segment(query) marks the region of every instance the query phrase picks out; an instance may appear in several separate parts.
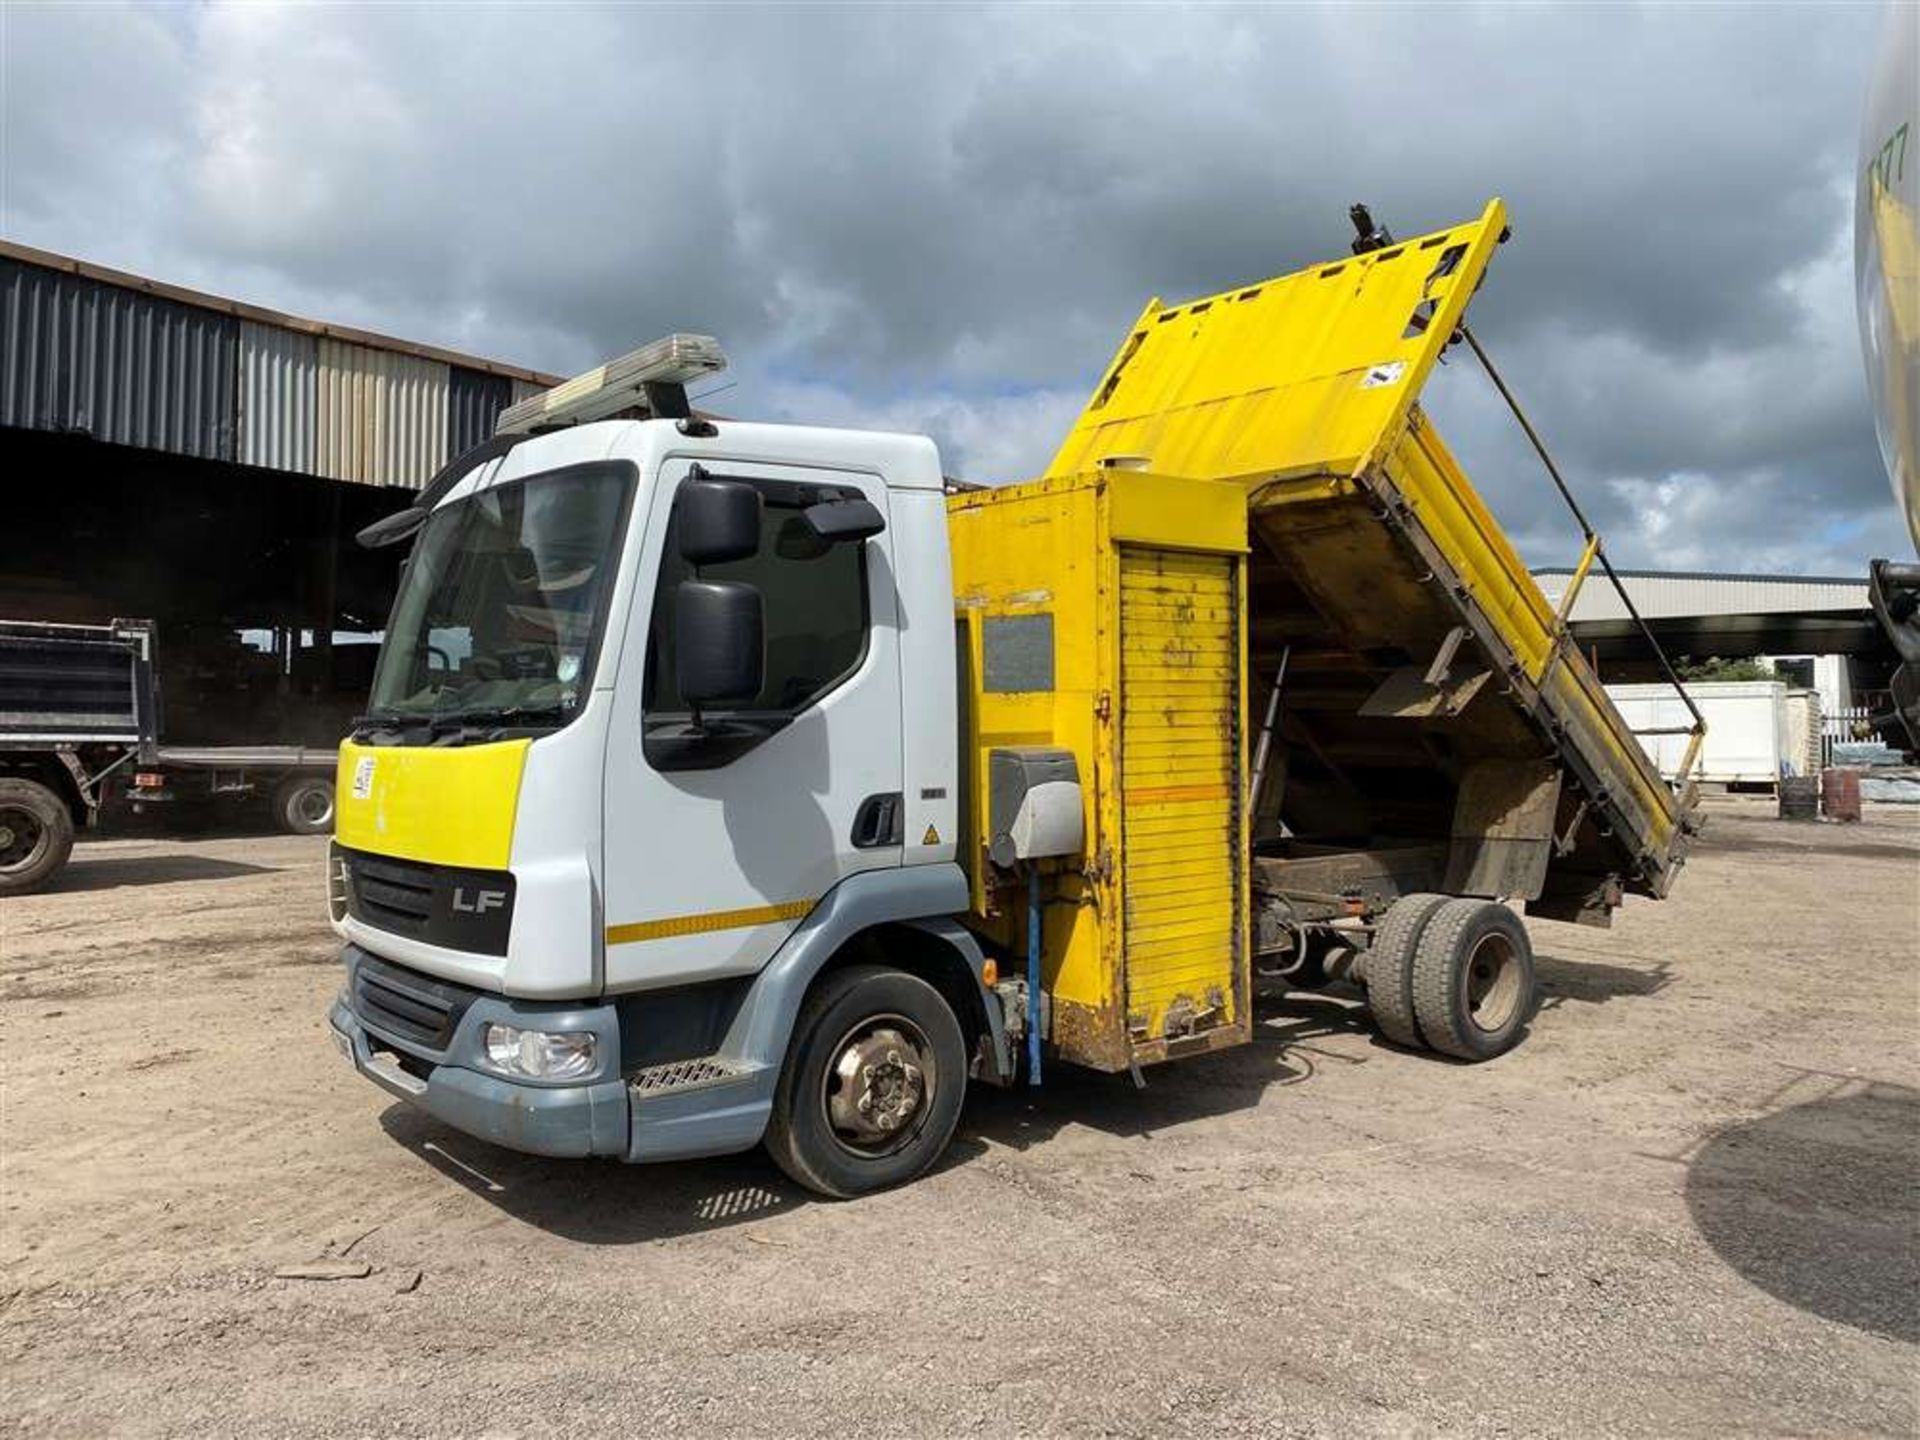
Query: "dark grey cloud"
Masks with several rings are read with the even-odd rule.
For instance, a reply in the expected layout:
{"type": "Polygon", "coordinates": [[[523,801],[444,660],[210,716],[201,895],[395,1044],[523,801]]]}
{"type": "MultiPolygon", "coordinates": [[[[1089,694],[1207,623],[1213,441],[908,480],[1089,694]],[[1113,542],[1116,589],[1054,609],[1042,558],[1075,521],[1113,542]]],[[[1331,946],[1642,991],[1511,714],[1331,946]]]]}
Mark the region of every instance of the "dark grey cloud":
{"type": "MultiPolygon", "coordinates": [[[[0,226],[11,237],[266,302],[567,371],[674,327],[721,334],[736,358],[731,411],[929,429],[960,472],[1000,480],[1037,470],[1138,305],[1258,279],[1340,251],[1347,202],[1365,197],[1404,234],[1452,222],[1502,193],[1516,224],[1474,315],[1628,563],[1849,570],[1902,542],[1871,438],[1854,334],[1847,240],[1858,115],[1878,22],[1876,7],[924,8],[393,7],[120,9],[12,4],[1,10],[0,226]]],[[[1571,543],[1545,484],[1458,354],[1432,397],[1443,427],[1535,563],[1565,558],[1571,543]]]]}

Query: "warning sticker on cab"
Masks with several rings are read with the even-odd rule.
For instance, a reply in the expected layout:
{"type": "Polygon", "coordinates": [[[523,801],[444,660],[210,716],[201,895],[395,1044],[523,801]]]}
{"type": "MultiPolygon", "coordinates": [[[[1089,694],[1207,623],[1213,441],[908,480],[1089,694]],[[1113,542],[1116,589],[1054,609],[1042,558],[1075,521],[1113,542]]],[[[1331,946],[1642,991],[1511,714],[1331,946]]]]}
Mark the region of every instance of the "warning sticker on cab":
{"type": "Polygon", "coordinates": [[[357,759],[351,784],[351,797],[356,800],[364,800],[370,798],[375,768],[375,756],[362,756],[357,759]]]}

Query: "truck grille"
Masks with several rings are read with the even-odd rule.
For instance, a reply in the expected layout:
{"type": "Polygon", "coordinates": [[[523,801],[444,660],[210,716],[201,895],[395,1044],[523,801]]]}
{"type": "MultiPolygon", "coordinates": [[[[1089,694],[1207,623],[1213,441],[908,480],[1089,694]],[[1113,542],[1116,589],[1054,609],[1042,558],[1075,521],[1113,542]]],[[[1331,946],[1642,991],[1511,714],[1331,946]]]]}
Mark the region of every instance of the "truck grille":
{"type": "Polygon", "coordinates": [[[502,956],[507,953],[516,885],[511,873],[434,864],[338,847],[337,853],[344,882],[347,913],[357,922],[413,940],[471,954],[502,956]]]}
{"type": "Polygon", "coordinates": [[[430,920],[436,879],[433,865],[351,852],[344,852],[350,878],[349,905],[356,918],[399,934],[418,935],[425,931],[430,920]]]}
{"type": "Polygon", "coordinates": [[[386,964],[362,953],[354,970],[351,1005],[358,1018],[371,1029],[432,1051],[444,1051],[475,994],[469,988],[436,980],[386,964]]]}

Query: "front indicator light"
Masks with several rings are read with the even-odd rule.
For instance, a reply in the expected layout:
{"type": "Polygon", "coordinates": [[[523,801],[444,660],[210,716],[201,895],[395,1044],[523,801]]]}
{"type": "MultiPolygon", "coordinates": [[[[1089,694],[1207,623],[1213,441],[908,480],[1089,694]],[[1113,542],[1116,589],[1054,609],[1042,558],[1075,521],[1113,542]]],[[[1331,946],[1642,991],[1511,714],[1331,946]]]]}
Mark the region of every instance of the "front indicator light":
{"type": "Polygon", "coordinates": [[[501,1073],[543,1080],[580,1078],[593,1072],[597,1058],[597,1037],[591,1032],[545,1032],[498,1024],[488,1024],[482,1036],[489,1065],[501,1073]]]}

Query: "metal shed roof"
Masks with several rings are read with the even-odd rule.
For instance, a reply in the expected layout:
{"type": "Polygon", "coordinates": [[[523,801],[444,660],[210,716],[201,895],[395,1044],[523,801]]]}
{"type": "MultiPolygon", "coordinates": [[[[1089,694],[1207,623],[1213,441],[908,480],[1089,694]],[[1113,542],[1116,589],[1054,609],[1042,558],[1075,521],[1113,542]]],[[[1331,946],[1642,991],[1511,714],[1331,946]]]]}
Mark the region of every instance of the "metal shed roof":
{"type": "Polygon", "coordinates": [[[560,383],[557,376],[347,327],[331,325],[167,284],[0,240],[0,427],[82,434],[117,445],[365,484],[418,488],[448,459],[490,433],[500,412],[515,401],[560,383]]]}
{"type": "MultiPolygon", "coordinates": [[[[1617,570],[1641,615],[1648,619],[1867,610],[1868,604],[1866,574],[1845,577],[1636,570],[1617,570]]],[[[1626,618],[1626,612],[1613,588],[1597,573],[1590,575],[1578,593],[1570,620],[1575,623],[1626,618]]],[[[1572,572],[1568,567],[1547,567],[1531,572],[1550,602],[1557,604],[1572,572]]]]}
{"type": "Polygon", "coordinates": [[[565,377],[360,329],[323,322],[171,284],[0,238],[0,257],[63,272],[245,320],[316,337],[324,337],[529,382],[546,389],[563,382],[565,377]]]}

